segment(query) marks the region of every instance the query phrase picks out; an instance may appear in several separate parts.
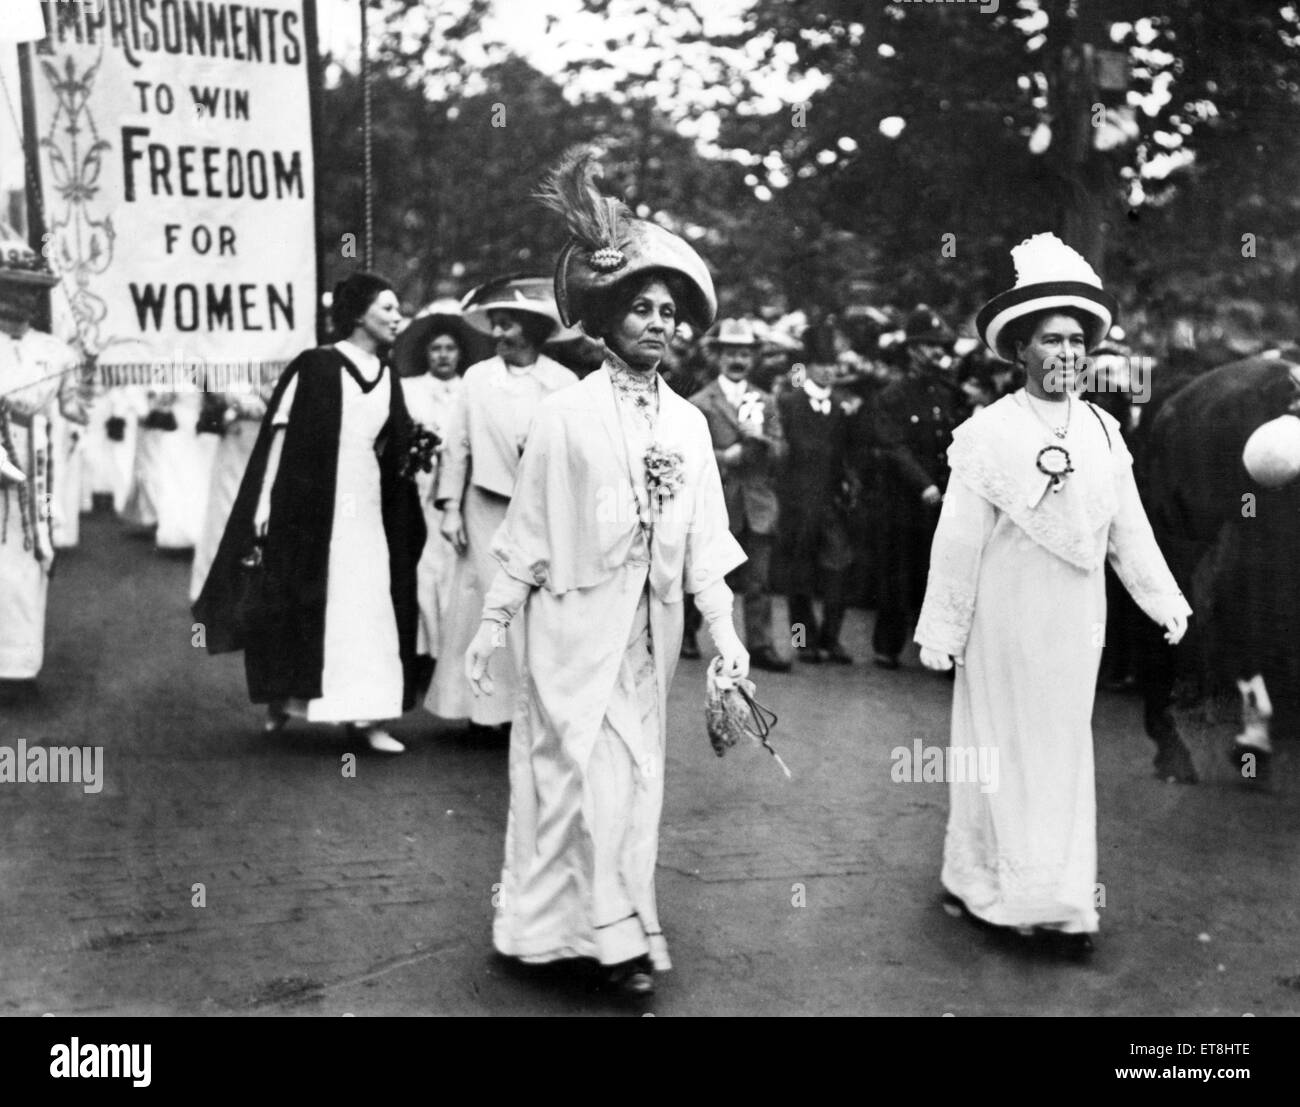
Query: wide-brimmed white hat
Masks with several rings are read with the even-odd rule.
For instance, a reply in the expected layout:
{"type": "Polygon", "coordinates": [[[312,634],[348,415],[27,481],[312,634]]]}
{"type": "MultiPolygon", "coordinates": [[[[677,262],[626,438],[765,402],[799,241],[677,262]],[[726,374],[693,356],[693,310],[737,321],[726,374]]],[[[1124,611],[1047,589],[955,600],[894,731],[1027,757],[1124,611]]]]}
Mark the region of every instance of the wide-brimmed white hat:
{"type": "Polygon", "coordinates": [[[527,313],[547,319],[552,325],[548,340],[555,338],[562,327],[554,296],[551,277],[512,275],[488,282],[471,291],[462,301],[463,320],[480,333],[491,334],[492,329],[488,314],[494,310],[507,310],[527,313]]]}
{"type": "Polygon", "coordinates": [[[1076,309],[1094,322],[1087,329],[1086,340],[1090,349],[1104,337],[1119,316],[1115,297],[1102,288],[1100,279],[1089,263],[1076,251],[1051,233],[1040,233],[1023,241],[1011,251],[1016,273],[1016,285],[992,297],[976,315],[976,329],[991,352],[1003,359],[1014,360],[1014,352],[1006,348],[1002,336],[1007,325],[1016,320],[1046,309],[1076,309]]]}

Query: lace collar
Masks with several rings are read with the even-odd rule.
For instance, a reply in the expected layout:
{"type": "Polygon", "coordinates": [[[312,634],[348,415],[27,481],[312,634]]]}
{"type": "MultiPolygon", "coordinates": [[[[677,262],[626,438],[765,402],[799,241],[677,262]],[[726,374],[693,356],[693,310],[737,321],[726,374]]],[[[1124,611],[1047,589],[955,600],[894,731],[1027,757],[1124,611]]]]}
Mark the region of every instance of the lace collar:
{"type": "Polygon", "coordinates": [[[1064,444],[1058,440],[1011,394],[986,407],[957,428],[947,455],[954,477],[1008,515],[1029,538],[1057,557],[1088,572],[1100,568],[1106,556],[1108,526],[1118,509],[1116,467],[1124,461],[1118,453],[1113,456],[1103,424],[1091,418],[1076,423],[1064,444]],[[1067,447],[1072,466],[1058,493],[1046,489],[1047,478],[1036,462],[1044,447],[1056,448],[1067,447]]]}
{"type": "Polygon", "coordinates": [[[659,407],[659,370],[638,371],[633,369],[617,355],[609,351],[606,362],[611,383],[619,402],[646,417],[651,422],[659,407]]]}

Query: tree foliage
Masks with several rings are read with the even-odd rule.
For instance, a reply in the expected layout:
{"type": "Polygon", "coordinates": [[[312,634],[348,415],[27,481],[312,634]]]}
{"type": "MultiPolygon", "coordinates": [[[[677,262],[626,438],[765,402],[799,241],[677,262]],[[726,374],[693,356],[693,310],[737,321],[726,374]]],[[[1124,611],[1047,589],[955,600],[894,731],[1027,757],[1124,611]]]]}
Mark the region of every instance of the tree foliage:
{"type": "MultiPolygon", "coordinates": [[[[410,304],[429,299],[449,277],[466,284],[508,271],[547,272],[560,242],[561,228],[529,198],[541,174],[569,144],[588,143],[604,149],[610,189],[695,242],[716,273],[727,309],[751,310],[764,304],[831,309],[855,298],[906,305],[919,300],[965,312],[1011,280],[1008,248],[1031,233],[1054,229],[1083,250],[1126,299],[1145,302],[1248,296],[1293,299],[1300,240],[1292,181],[1300,164],[1299,23],[1292,7],[1255,0],[1074,0],[1058,3],[1003,0],[996,15],[969,4],[756,0],[728,24],[701,4],[658,0],[584,0],[586,15],[609,21],[610,37],[580,50],[570,42],[568,67],[550,76],[487,37],[488,0],[451,0],[436,6],[393,0],[373,54],[377,267],[393,275],[410,304]],[[1128,90],[1106,91],[1093,80],[1097,50],[1128,57],[1128,90]],[[1243,251],[1243,235],[1254,235],[1254,257],[1243,251]]],[[[326,93],[325,138],[321,151],[322,243],[331,277],[354,263],[339,256],[341,235],[361,232],[360,83],[346,72],[326,93]]],[[[557,43],[567,36],[563,20],[547,29],[557,43]]]]}

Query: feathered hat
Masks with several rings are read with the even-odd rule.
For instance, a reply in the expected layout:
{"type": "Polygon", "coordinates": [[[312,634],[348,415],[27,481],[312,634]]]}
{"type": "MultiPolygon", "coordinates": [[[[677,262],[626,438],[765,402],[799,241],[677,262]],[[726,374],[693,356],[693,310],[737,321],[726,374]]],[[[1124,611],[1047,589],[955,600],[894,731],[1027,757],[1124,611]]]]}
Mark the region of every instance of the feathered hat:
{"type": "Polygon", "coordinates": [[[678,314],[702,331],[712,325],[718,306],[711,275],[697,252],[681,238],[653,222],[637,218],[622,201],[601,195],[595,184],[600,175],[592,151],[579,148],[567,152],[545,180],[536,195],[541,202],[564,216],[571,236],[558,257],[554,278],[555,299],[566,326],[600,319],[604,300],[615,284],[655,269],[668,270],[684,278],[688,290],[686,303],[678,305],[678,314]]]}
{"type": "Polygon", "coordinates": [[[1015,320],[1045,309],[1072,309],[1084,313],[1094,324],[1088,328],[1086,339],[1090,350],[1104,337],[1119,315],[1115,298],[1103,289],[1098,275],[1082,256],[1052,233],[1040,233],[1023,241],[1011,251],[1016,273],[1015,286],[993,297],[976,315],[976,329],[988,348],[1001,359],[1014,360],[1014,351],[1007,349],[1001,337],[1007,325],[1015,320]]]}

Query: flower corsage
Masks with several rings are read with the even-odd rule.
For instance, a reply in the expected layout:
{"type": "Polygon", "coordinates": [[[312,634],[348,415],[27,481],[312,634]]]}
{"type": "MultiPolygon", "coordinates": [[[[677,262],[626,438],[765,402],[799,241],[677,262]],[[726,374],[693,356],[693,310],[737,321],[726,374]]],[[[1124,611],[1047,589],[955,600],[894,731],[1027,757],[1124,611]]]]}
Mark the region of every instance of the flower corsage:
{"type": "Polygon", "coordinates": [[[434,431],[413,420],[410,426],[408,448],[400,468],[400,475],[405,478],[413,478],[417,472],[431,473],[438,450],[441,444],[441,439],[434,431]]]}
{"type": "Polygon", "coordinates": [[[647,491],[654,505],[661,510],[667,500],[671,499],[684,482],[684,459],[682,453],[667,448],[657,443],[652,443],[646,452],[644,459],[647,491]]]}

